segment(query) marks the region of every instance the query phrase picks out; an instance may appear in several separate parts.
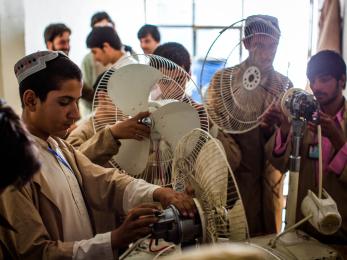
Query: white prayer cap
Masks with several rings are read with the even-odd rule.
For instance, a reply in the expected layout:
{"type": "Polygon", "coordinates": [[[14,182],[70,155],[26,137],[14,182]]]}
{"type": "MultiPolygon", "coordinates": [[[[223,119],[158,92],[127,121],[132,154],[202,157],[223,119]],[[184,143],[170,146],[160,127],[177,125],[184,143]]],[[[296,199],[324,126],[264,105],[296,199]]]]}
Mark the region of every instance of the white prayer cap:
{"type": "Polygon", "coordinates": [[[18,84],[20,84],[23,80],[29,76],[34,74],[46,68],[46,62],[47,62],[56,58],[60,55],[65,55],[63,56],[67,57],[66,54],[60,51],[40,51],[33,53],[22,58],[15,64],[14,69],[15,74],[17,78],[18,84]]]}

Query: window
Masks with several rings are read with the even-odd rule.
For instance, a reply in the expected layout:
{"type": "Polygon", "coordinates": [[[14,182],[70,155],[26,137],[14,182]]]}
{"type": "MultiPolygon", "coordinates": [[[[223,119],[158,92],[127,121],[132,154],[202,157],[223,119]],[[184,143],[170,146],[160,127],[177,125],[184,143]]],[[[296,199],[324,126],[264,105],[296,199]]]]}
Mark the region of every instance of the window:
{"type": "MultiPolygon", "coordinates": [[[[265,2],[262,0],[216,0],[212,1],[204,0],[178,0],[174,1],[160,0],[144,0],[145,14],[145,22],[155,24],[159,27],[162,37],[162,42],[175,41],[179,42],[184,45],[191,54],[193,58],[193,67],[204,59],[209,48],[222,29],[250,15],[259,14],[266,14],[278,17],[282,34],[276,57],[274,64],[276,69],[283,74],[288,75],[295,87],[304,88],[307,82],[305,73],[307,60],[313,50],[312,43],[316,38],[317,32],[317,26],[311,26],[317,23],[317,18],[313,15],[318,13],[317,0],[306,1],[298,0],[287,1],[285,0],[269,0],[265,2]]],[[[223,37],[223,39],[230,39],[230,41],[218,42],[220,53],[213,53],[217,56],[226,53],[225,49],[233,49],[232,45],[241,41],[241,35],[235,27],[235,33],[231,33],[230,38],[223,37]]],[[[194,77],[198,77],[196,73],[194,77]]]]}

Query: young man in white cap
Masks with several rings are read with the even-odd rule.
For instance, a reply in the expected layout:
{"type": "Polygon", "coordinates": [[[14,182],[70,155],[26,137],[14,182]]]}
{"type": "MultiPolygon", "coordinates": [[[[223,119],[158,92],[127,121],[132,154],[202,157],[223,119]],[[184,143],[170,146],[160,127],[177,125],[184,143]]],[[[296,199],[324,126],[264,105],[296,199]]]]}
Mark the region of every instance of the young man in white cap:
{"type": "Polygon", "coordinates": [[[162,188],[149,184],[142,180],[137,180],[114,169],[107,169],[91,163],[86,157],[62,140],[54,136],[54,133],[65,131],[79,116],[77,103],[81,95],[82,88],[81,71],[68,57],[59,52],[44,51],[29,55],[19,60],[15,66],[15,71],[20,87],[20,95],[23,107],[22,118],[37,145],[42,168],[29,183],[19,190],[5,191],[0,200],[0,209],[7,221],[13,225],[17,232],[1,231],[0,236],[1,243],[9,248],[13,258],[37,259],[114,259],[117,255],[117,248],[124,246],[150,233],[149,225],[154,223],[158,220],[155,214],[157,207],[147,202],[159,201],[165,207],[169,204],[174,204],[180,211],[184,215],[193,217],[195,210],[193,201],[185,195],[166,188],[162,188]],[[129,213],[120,227],[104,234],[95,234],[92,213],[91,208],[112,212],[129,213]]]}

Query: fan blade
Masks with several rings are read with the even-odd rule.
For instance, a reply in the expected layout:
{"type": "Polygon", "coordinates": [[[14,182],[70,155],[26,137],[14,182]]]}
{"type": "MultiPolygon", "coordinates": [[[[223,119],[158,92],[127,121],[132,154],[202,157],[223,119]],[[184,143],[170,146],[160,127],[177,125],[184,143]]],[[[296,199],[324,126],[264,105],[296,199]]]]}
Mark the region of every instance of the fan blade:
{"type": "Polygon", "coordinates": [[[158,132],[163,140],[167,141],[171,146],[172,149],[174,150],[179,140],[185,135],[191,131],[196,128],[200,128],[200,122],[198,112],[190,105],[186,103],[178,102],[172,102],[159,108],[150,115],[154,123],[154,127],[153,132],[158,132]],[[182,120],[187,119],[189,120],[182,120]]]}
{"type": "Polygon", "coordinates": [[[108,94],[112,100],[114,104],[122,110],[125,114],[130,115],[134,115],[140,112],[148,110],[148,102],[149,94],[151,89],[156,83],[159,80],[163,77],[163,74],[158,70],[150,66],[142,64],[129,64],[118,69],[113,73],[109,80],[107,88],[108,94]]]}
{"type": "Polygon", "coordinates": [[[148,160],[149,153],[150,147],[150,139],[145,139],[141,141],[134,140],[130,139],[123,139],[125,140],[120,140],[121,146],[118,153],[112,158],[117,164],[119,166],[124,170],[130,175],[135,176],[141,174],[145,170],[148,160]]]}

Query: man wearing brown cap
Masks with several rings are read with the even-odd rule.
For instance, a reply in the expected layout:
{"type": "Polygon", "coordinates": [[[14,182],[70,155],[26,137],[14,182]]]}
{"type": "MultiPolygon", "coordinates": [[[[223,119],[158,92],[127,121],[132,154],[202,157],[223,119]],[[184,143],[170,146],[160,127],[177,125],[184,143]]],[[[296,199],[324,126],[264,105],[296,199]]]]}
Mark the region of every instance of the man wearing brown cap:
{"type": "MultiPolygon", "coordinates": [[[[279,232],[281,224],[283,175],[269,163],[265,155],[264,146],[276,126],[273,122],[268,123],[266,117],[260,119],[259,124],[249,130],[236,134],[231,134],[226,131],[222,131],[222,125],[218,131],[215,124],[212,128],[212,132],[221,140],[226,150],[232,153],[226,155],[234,173],[245,209],[250,236],[255,236],[279,232]]],[[[273,67],[273,62],[275,57],[280,36],[280,31],[277,18],[266,15],[254,15],[248,17],[245,22],[243,43],[249,54],[245,61],[238,65],[218,71],[212,79],[208,91],[208,111],[214,114],[216,121],[227,121],[231,112],[227,109],[234,110],[239,106],[240,112],[248,107],[255,107],[255,104],[236,104],[235,99],[223,97],[223,93],[230,93],[230,84],[238,84],[244,88],[243,81],[248,80],[255,84],[247,73],[257,76],[254,70],[259,71],[260,78],[258,87],[264,89],[261,99],[263,103],[257,105],[266,108],[272,104],[275,93],[279,94],[284,92],[291,84],[288,78],[275,71],[273,67]],[[279,82],[275,89],[273,82],[279,82]],[[225,103],[221,104],[223,98],[225,103]]],[[[244,94],[253,95],[252,90],[244,94]]]]}

